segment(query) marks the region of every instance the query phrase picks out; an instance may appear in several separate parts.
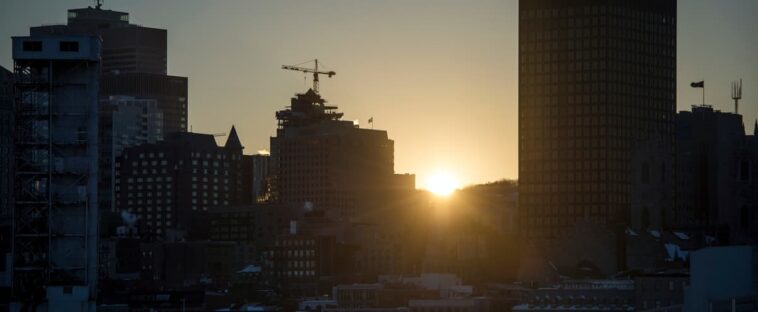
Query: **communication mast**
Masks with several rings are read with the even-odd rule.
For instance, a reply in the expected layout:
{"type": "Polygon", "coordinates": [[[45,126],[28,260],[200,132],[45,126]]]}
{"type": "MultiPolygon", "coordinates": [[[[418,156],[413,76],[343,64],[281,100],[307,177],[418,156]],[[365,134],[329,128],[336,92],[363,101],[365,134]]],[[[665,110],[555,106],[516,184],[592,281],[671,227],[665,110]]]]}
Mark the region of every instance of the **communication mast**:
{"type": "Polygon", "coordinates": [[[734,101],[735,109],[735,114],[738,114],[739,101],[742,97],[742,79],[738,80],[740,81],[733,81],[732,84],[731,97],[734,101]]]}

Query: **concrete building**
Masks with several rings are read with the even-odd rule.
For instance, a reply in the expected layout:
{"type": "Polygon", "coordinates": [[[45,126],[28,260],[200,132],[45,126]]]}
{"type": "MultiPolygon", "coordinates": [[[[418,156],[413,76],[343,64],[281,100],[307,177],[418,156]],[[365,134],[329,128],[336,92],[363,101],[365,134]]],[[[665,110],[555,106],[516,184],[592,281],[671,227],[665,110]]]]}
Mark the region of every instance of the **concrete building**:
{"type": "Polygon", "coordinates": [[[98,37],[79,35],[37,35],[25,37],[13,37],[13,50],[16,98],[15,143],[16,158],[15,169],[13,264],[13,310],[44,306],[47,311],[94,311],[97,279],[98,163],[98,98],[101,51],[101,42],[98,37]]]}
{"type": "Polygon", "coordinates": [[[290,108],[277,112],[278,125],[276,137],[271,138],[271,153],[270,166],[274,199],[281,202],[301,205],[307,202],[312,203],[316,209],[323,209],[336,218],[343,220],[365,220],[379,208],[386,208],[388,195],[392,192],[406,192],[415,190],[414,175],[394,175],[394,142],[388,138],[386,131],[360,128],[351,121],[341,120],[342,114],[336,111],[337,106],[328,106],[323,98],[311,89],[292,98],[290,108]]]}
{"type": "Polygon", "coordinates": [[[758,248],[754,246],[706,247],[693,253],[690,264],[690,285],[684,289],[684,311],[696,312],[701,311],[755,311],[758,307],[758,248]]]}
{"type": "Polygon", "coordinates": [[[30,28],[31,35],[54,34],[90,34],[99,36],[103,39],[101,96],[106,98],[110,96],[130,96],[140,99],[155,99],[158,103],[158,108],[164,113],[163,133],[187,132],[188,107],[187,100],[187,77],[167,76],[167,30],[129,24],[129,13],[103,9],[98,6],[68,10],[68,20],[66,25],[49,25],[30,28]]]}
{"type": "MultiPolygon", "coordinates": [[[[627,226],[633,204],[632,184],[636,183],[633,166],[635,150],[660,145],[662,157],[651,167],[663,169],[668,177],[673,177],[673,126],[676,102],[676,0],[617,1],[613,0],[522,0],[519,4],[519,205],[520,230],[542,249],[553,250],[552,241],[572,232],[577,223],[589,221],[609,228],[618,241],[627,226]]],[[[624,268],[623,253],[609,256],[618,259],[608,274],[624,268]]],[[[659,206],[671,207],[673,196],[663,194],[659,206]]],[[[672,189],[674,179],[668,178],[665,183],[672,189]]]]}
{"type": "Polygon", "coordinates": [[[152,99],[136,99],[132,97],[121,97],[113,96],[106,99],[101,98],[100,103],[99,121],[100,141],[100,178],[99,182],[100,196],[100,210],[116,212],[114,199],[115,180],[114,182],[116,160],[121,154],[125,148],[143,144],[153,144],[163,139],[163,116],[157,105],[157,101],[152,99]]]}
{"type": "Polygon", "coordinates": [[[204,212],[215,208],[238,204],[242,198],[250,197],[250,193],[242,189],[242,147],[233,127],[224,146],[218,146],[213,136],[208,134],[186,133],[174,133],[167,136],[164,141],[153,144],[145,144],[125,149],[116,164],[115,190],[116,194],[116,210],[127,211],[137,215],[141,235],[152,235],[157,238],[166,236],[168,230],[190,231],[195,219],[195,212],[204,212]]]}
{"type": "Polygon", "coordinates": [[[693,106],[692,111],[681,111],[676,118],[677,151],[676,156],[677,163],[676,188],[677,203],[672,212],[665,221],[669,227],[684,231],[704,233],[716,239],[720,244],[758,242],[758,173],[758,146],[754,135],[746,136],[741,115],[715,110],[710,106],[693,106]]]}

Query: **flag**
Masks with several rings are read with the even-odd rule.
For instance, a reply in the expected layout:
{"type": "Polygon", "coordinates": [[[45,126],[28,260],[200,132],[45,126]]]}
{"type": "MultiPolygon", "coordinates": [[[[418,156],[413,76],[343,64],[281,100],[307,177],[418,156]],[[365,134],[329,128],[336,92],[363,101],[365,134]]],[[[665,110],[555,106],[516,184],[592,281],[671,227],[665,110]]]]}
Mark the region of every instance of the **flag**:
{"type": "Polygon", "coordinates": [[[699,81],[701,82],[693,82],[691,83],[691,87],[696,88],[704,88],[704,81],[699,81]]]}
{"type": "Polygon", "coordinates": [[[368,119],[368,123],[373,124],[373,117],[371,117],[368,119]]]}

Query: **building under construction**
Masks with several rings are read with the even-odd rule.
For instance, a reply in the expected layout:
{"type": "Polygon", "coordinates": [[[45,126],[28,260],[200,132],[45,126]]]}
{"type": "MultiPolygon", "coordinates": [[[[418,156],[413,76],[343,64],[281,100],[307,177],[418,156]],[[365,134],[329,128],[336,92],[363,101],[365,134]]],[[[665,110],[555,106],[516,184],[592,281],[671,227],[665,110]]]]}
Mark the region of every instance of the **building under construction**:
{"type": "Polygon", "coordinates": [[[13,48],[15,87],[15,180],[13,221],[12,296],[11,311],[94,311],[97,274],[97,151],[98,85],[100,69],[101,40],[97,36],[77,35],[40,35],[13,38],[13,48]]]}

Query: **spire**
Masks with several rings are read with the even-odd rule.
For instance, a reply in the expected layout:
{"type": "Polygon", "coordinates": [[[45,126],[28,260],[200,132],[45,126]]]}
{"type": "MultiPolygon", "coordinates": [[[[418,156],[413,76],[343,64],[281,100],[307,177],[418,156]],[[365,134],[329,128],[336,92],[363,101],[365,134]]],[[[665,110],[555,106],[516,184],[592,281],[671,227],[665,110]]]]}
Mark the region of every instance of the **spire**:
{"type": "Polygon", "coordinates": [[[225,144],[224,147],[227,148],[243,149],[243,146],[242,146],[237,134],[236,130],[234,126],[232,126],[229,135],[225,144]]]}

